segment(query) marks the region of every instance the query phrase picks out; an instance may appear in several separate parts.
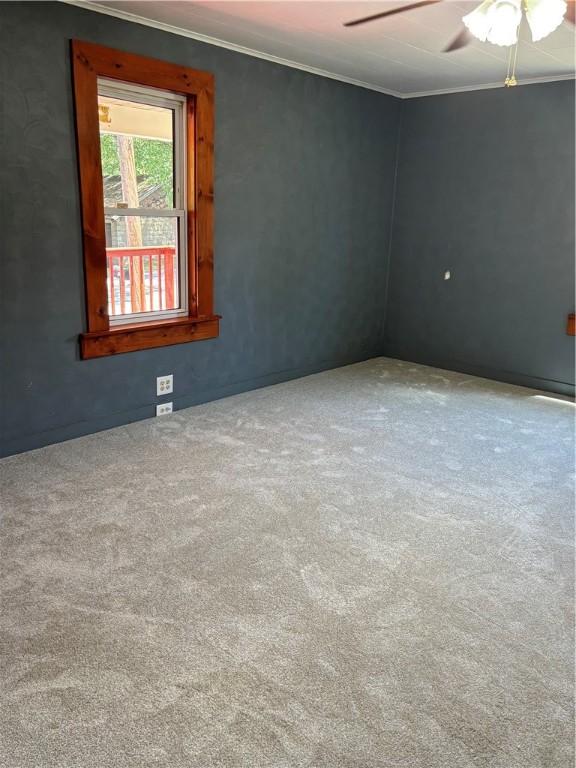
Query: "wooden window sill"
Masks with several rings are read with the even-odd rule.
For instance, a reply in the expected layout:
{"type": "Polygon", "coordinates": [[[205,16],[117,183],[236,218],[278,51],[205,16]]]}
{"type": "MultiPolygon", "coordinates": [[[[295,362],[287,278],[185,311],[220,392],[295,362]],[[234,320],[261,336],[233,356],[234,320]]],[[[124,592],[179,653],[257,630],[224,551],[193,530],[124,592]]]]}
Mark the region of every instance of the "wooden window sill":
{"type": "Polygon", "coordinates": [[[218,337],[220,316],[215,315],[210,317],[188,318],[117,326],[108,330],[84,333],[80,337],[80,347],[82,359],[88,359],[147,349],[209,339],[218,337]]]}

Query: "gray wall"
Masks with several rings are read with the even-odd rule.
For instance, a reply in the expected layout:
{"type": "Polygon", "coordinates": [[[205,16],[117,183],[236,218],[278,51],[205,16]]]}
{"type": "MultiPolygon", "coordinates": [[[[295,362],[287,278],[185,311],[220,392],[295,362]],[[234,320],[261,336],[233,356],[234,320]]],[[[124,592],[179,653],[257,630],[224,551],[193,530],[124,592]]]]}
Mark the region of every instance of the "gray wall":
{"type": "Polygon", "coordinates": [[[389,355],[562,392],[574,384],[574,341],[565,334],[566,316],[574,307],[574,82],[559,82],[508,89],[489,90],[404,101],[402,108],[394,230],[384,352],[389,355]],[[445,270],[452,270],[452,279],[446,283],[443,278],[445,270]]]}
{"type": "Polygon", "coordinates": [[[399,103],[393,98],[60,3],[3,3],[0,18],[0,49],[4,95],[0,166],[2,209],[1,393],[1,453],[8,454],[155,414],[155,376],[174,372],[176,408],[380,354],[381,349],[399,103]],[[80,362],[76,338],[84,327],[81,239],[69,54],[69,38],[78,38],[211,71],[216,77],[216,307],[223,316],[220,339],[80,362]]]}

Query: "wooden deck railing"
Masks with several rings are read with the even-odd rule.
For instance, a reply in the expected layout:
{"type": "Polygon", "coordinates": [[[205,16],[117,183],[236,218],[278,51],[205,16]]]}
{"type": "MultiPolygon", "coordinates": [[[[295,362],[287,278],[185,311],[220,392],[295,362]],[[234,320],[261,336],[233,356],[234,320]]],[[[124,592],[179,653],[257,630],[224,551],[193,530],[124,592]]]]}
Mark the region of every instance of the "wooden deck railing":
{"type": "Polygon", "coordinates": [[[177,264],[174,246],[143,247],[107,248],[108,299],[110,316],[130,313],[173,309],[177,307],[177,264]]]}

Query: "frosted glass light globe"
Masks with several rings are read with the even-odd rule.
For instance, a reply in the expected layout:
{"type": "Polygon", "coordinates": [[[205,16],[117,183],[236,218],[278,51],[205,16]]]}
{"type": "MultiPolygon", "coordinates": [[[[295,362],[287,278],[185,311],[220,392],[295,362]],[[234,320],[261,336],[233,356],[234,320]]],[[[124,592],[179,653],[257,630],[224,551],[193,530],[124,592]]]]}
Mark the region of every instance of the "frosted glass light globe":
{"type": "Polygon", "coordinates": [[[487,38],[491,23],[489,15],[489,11],[495,0],[485,0],[475,10],[463,17],[463,22],[473,36],[483,42],[487,41],[487,38]]]}
{"type": "Polygon", "coordinates": [[[522,17],[522,13],[519,0],[497,0],[490,8],[489,15],[491,22],[491,26],[487,37],[487,41],[499,46],[510,46],[515,44],[518,39],[518,28],[522,17]]]}
{"type": "Polygon", "coordinates": [[[533,42],[538,41],[546,37],[554,31],[562,22],[567,10],[567,3],[563,0],[526,0],[526,14],[532,37],[533,42]]]}

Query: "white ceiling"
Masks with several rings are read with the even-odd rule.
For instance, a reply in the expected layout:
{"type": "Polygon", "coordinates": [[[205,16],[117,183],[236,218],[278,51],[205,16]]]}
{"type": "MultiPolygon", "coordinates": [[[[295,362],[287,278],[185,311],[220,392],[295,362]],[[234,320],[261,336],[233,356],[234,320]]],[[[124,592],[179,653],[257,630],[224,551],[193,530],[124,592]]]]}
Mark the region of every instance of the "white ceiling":
{"type": "MultiPolygon", "coordinates": [[[[464,49],[446,54],[440,51],[462,29],[461,17],[480,3],[463,0],[449,0],[357,27],[345,28],[343,22],[407,4],[400,2],[343,2],[331,0],[271,0],[256,2],[208,0],[99,0],[95,2],[72,0],[74,3],[201,39],[207,37],[212,42],[333,77],[404,97],[440,92],[465,90],[501,85],[506,75],[508,49],[476,41],[464,49]]],[[[523,24],[517,60],[517,76],[520,82],[563,79],[575,76],[575,28],[565,23],[546,39],[536,44],[529,41],[529,33],[523,24]]]]}

